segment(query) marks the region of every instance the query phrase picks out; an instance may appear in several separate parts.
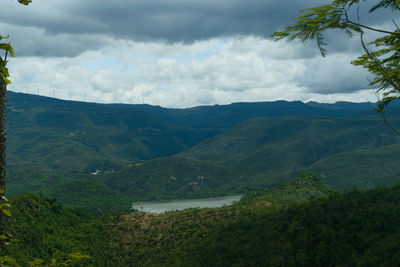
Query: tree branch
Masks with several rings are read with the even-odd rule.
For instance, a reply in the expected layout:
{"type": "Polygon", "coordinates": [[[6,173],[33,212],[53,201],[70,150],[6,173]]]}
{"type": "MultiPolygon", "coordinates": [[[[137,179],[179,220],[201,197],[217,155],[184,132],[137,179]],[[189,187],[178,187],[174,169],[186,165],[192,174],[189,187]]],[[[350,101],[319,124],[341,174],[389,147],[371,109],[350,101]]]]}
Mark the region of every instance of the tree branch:
{"type": "Polygon", "coordinates": [[[386,116],[384,114],[383,110],[381,111],[379,111],[386,125],[395,132],[399,134],[400,134],[400,130],[394,127],[390,124],[386,118],[386,116]]]}
{"type": "MultiPolygon", "coordinates": [[[[351,20],[349,18],[347,11],[343,6],[342,8],[343,12],[345,19],[344,18],[344,23],[349,23],[356,26],[367,29],[373,31],[383,33],[396,35],[400,36],[400,33],[398,32],[396,32],[384,30],[373,28],[369,26],[362,24],[359,21],[358,23],[351,20]]],[[[357,12],[358,14],[358,11],[357,12]]]]}
{"type": "MultiPolygon", "coordinates": [[[[391,125],[389,121],[387,119],[384,113],[383,108],[380,108],[380,106],[378,103],[378,107],[375,107],[375,108],[381,115],[385,123],[389,128],[395,132],[395,133],[400,134],[400,130],[391,125]]],[[[375,94],[377,98],[379,104],[380,103],[382,103],[381,98],[378,94],[378,91],[376,87],[375,89],[375,94]]]]}
{"type": "Polygon", "coordinates": [[[363,49],[367,55],[375,64],[381,73],[385,78],[396,90],[400,91],[400,87],[399,86],[390,76],[382,65],[377,58],[374,57],[369,50],[365,43],[363,39],[363,32],[361,32],[360,35],[361,44],[363,48],[363,49]]]}
{"type": "Polygon", "coordinates": [[[395,21],[396,20],[392,20],[392,21],[398,30],[400,30],[400,28],[399,27],[395,21]]]}
{"type": "Polygon", "coordinates": [[[400,33],[396,32],[383,30],[374,28],[358,23],[354,22],[350,20],[346,20],[346,22],[360,27],[363,28],[371,30],[377,32],[383,33],[396,35],[400,36],[400,33]]]}

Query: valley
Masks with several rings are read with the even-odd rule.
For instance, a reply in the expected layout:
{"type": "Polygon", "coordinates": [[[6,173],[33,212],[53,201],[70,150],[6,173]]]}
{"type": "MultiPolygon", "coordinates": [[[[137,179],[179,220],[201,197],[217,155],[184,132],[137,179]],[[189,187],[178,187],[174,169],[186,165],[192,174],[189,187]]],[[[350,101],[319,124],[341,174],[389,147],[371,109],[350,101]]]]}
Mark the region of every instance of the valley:
{"type": "MultiPolygon", "coordinates": [[[[8,193],[12,216],[6,221],[9,232],[18,242],[12,240],[7,248],[5,261],[13,266],[46,266],[50,265],[91,266],[130,266],[134,263],[139,266],[259,266],[266,262],[271,266],[309,266],[313,264],[329,266],[334,263],[371,265],[384,262],[394,263],[398,255],[397,244],[399,230],[397,222],[400,174],[397,164],[400,153],[400,137],[391,131],[368,103],[344,103],[328,104],[292,102],[237,103],[225,106],[208,106],[179,110],[143,105],[110,105],[67,101],[9,92],[8,117],[8,193]]],[[[389,112],[391,124],[400,126],[400,116],[396,107],[389,112]]]]}
{"type": "MultiPolygon", "coordinates": [[[[389,185],[400,182],[398,170],[393,165],[397,161],[400,142],[400,137],[387,128],[378,113],[374,111],[369,103],[347,103],[327,104],[292,102],[237,103],[225,106],[209,106],[185,109],[168,109],[145,105],[110,105],[69,101],[9,92],[8,117],[8,196],[28,191],[55,198],[70,207],[79,207],[102,213],[114,210],[128,209],[133,201],[171,200],[222,196],[240,194],[272,187],[302,172],[314,173],[336,190],[346,190],[354,188],[370,188],[380,185],[389,185]]],[[[395,125],[400,125],[400,117],[395,108],[390,114],[390,120],[395,125]]]]}

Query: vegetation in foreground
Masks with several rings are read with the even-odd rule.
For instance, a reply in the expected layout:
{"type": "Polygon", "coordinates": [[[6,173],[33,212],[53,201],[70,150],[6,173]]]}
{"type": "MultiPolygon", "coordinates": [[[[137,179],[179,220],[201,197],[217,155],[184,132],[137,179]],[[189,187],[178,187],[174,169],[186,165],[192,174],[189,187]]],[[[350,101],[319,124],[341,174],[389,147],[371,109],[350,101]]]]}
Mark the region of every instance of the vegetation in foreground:
{"type": "Polygon", "coordinates": [[[36,258],[48,263],[53,259],[61,260],[74,253],[80,255],[89,255],[90,259],[82,258],[73,266],[272,266],[393,266],[400,264],[400,225],[398,224],[400,211],[400,184],[392,187],[340,193],[334,192],[312,175],[303,175],[291,181],[273,189],[253,193],[246,196],[237,205],[214,209],[192,209],[161,214],[152,214],[141,212],[133,212],[99,218],[80,211],[63,207],[55,200],[32,194],[24,194],[11,199],[13,216],[7,227],[17,240],[8,247],[8,255],[17,259],[20,265],[27,266],[36,258]]]}

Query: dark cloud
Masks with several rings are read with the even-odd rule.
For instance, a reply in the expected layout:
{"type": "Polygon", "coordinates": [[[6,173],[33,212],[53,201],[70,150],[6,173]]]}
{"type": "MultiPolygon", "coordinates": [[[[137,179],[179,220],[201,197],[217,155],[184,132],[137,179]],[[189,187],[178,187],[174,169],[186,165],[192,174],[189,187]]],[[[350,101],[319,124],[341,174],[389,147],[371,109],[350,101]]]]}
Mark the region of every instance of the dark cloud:
{"type": "Polygon", "coordinates": [[[160,0],[119,0],[109,1],[87,0],[83,1],[79,0],[60,1],[48,0],[33,2],[29,7],[21,7],[14,2],[6,3],[5,7],[7,11],[2,14],[0,21],[4,23],[40,28],[51,34],[67,33],[72,34],[106,34],[119,38],[124,38],[136,40],[163,40],[167,42],[192,42],[216,37],[232,35],[248,35],[267,36],[278,28],[290,21],[298,12],[302,8],[322,3],[321,1],[299,0],[284,1],[274,0],[175,0],[168,1],[160,0]]]}
{"type": "MultiPolygon", "coordinates": [[[[59,47],[58,52],[53,49],[43,49],[43,51],[27,50],[23,44],[19,44],[21,38],[19,36],[17,45],[23,48],[24,54],[46,55],[46,50],[48,55],[67,55],[78,54],[87,49],[95,49],[103,44],[100,37],[106,35],[114,39],[120,38],[137,41],[162,41],[170,43],[178,42],[191,43],[196,41],[214,38],[240,35],[245,36],[256,36],[267,37],[277,29],[281,29],[299,14],[299,9],[323,4],[330,1],[322,0],[184,0],[116,0],[110,1],[88,0],[71,0],[65,1],[43,0],[33,2],[29,7],[21,6],[15,1],[7,1],[2,4],[4,12],[0,18],[0,23],[28,28],[40,34],[34,37],[33,33],[26,35],[33,39],[39,39],[39,50],[48,46],[59,47]],[[89,36],[96,36],[92,48],[87,42],[89,36]],[[70,41],[75,35],[75,42],[70,41]]],[[[382,15],[367,18],[369,22],[377,23],[386,17],[382,15]]],[[[27,33],[8,32],[14,35],[24,35],[27,33]]],[[[342,45],[338,44],[332,47],[339,47],[342,45]]]]}
{"type": "Polygon", "coordinates": [[[53,56],[62,57],[72,57],[85,51],[92,50],[96,50],[110,44],[111,40],[107,36],[90,34],[65,34],[65,33],[50,35],[46,34],[44,30],[39,28],[18,26],[9,25],[0,23],[0,32],[5,32],[12,33],[9,38],[10,43],[12,44],[15,52],[18,56],[30,56],[49,57],[53,56]]]}

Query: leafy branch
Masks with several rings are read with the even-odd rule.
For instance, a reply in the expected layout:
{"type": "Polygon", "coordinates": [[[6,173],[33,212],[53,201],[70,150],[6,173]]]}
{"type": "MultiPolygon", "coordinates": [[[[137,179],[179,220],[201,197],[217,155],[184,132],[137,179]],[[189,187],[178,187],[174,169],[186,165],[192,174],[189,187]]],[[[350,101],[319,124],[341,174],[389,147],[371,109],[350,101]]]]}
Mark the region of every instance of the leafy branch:
{"type": "MultiPolygon", "coordinates": [[[[335,0],[329,4],[301,10],[301,15],[294,19],[295,23],[285,27],[284,31],[273,33],[271,36],[278,40],[285,38],[291,41],[296,39],[305,42],[315,39],[323,57],[326,55],[327,51],[323,35],[327,30],[334,29],[344,30],[350,37],[355,33],[360,34],[360,43],[364,53],[351,62],[353,65],[365,67],[374,77],[368,85],[376,87],[378,92],[382,92],[382,97],[379,101],[377,110],[383,114],[383,109],[392,101],[400,98],[400,30],[394,19],[395,30],[380,29],[372,27],[360,22],[360,18],[358,12],[360,5],[367,1],[353,0],[335,0]],[[367,44],[364,41],[363,36],[365,30],[383,33],[383,37],[378,38],[367,44]],[[352,20],[349,16],[349,10],[357,7],[357,12],[358,20],[352,20]],[[371,45],[376,49],[370,49],[371,45]]],[[[383,8],[388,8],[395,12],[400,11],[400,0],[381,0],[369,10],[370,13],[383,8]]],[[[383,115],[385,123],[389,124],[386,119],[383,115]]]]}

